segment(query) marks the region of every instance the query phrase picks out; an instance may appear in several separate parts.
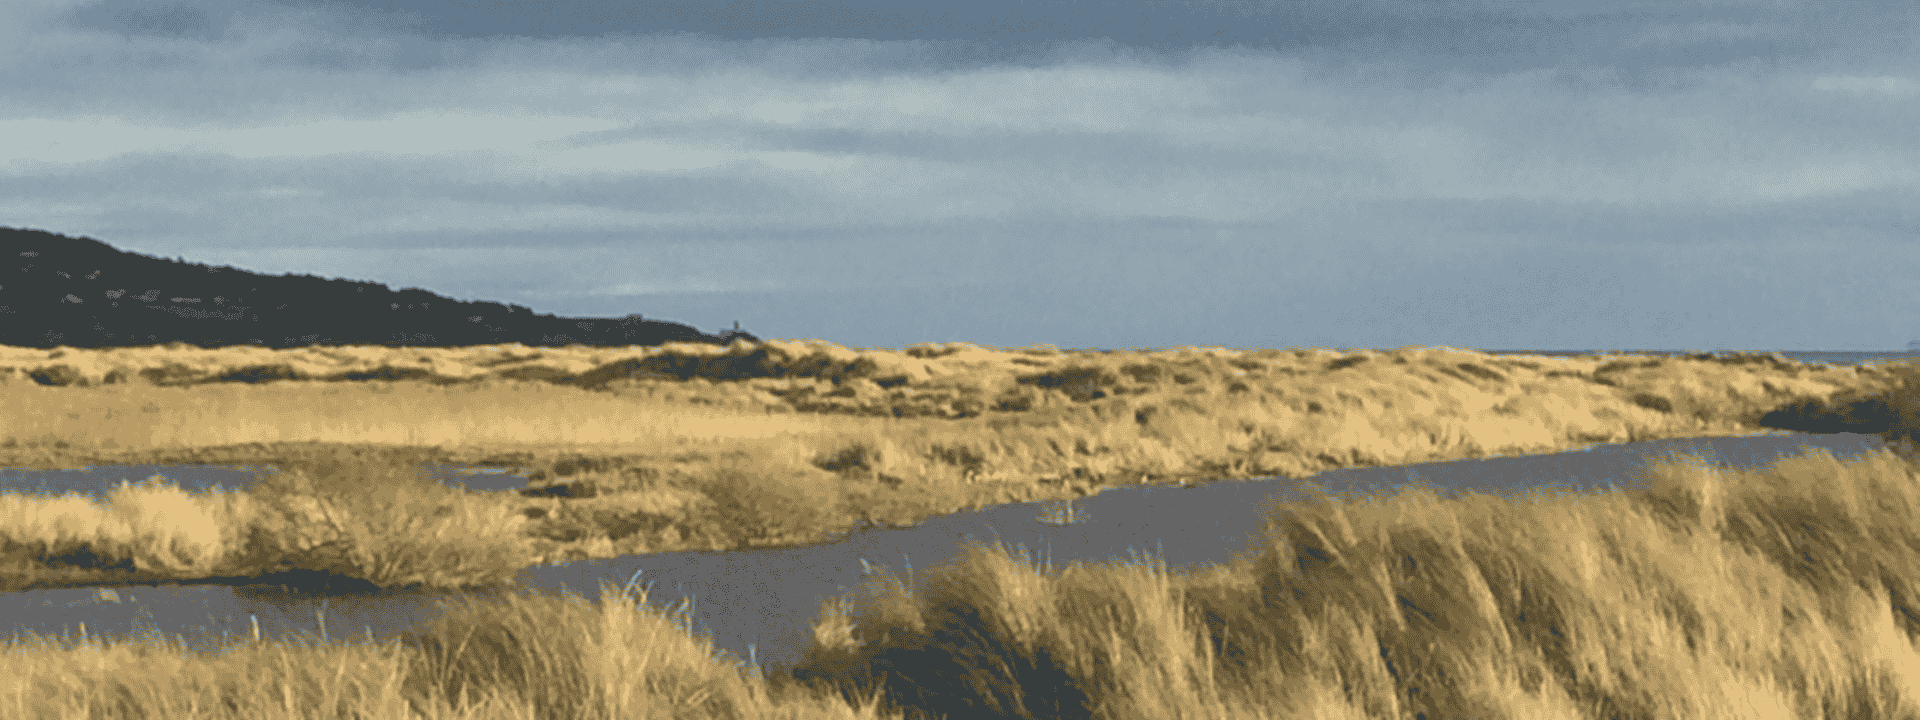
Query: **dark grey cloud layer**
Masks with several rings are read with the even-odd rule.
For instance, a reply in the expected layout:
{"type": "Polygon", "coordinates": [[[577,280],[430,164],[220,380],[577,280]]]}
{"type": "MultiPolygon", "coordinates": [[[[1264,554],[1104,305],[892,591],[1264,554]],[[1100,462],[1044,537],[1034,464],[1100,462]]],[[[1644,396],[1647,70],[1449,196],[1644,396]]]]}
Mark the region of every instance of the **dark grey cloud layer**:
{"type": "Polygon", "coordinates": [[[25,0],[0,11],[0,224],[90,235],[128,249],[262,270],[363,278],[578,315],[642,313],[714,328],[739,320],[760,334],[882,346],[934,340],[1128,347],[1200,344],[1357,347],[1439,343],[1494,348],[1888,349],[1920,336],[1914,275],[1920,93],[1914,4],[1890,2],[1363,2],[1039,3],[183,2],[25,0]]]}

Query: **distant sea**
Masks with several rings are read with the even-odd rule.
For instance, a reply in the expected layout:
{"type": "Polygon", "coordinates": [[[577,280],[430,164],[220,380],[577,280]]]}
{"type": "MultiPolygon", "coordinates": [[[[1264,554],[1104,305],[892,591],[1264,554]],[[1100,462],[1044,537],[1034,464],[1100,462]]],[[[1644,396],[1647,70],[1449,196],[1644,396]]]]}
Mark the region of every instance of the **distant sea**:
{"type": "Polygon", "coordinates": [[[1657,350],[1483,350],[1489,354],[1523,354],[1557,356],[1581,356],[1599,354],[1640,355],[1661,355],[1666,356],[1685,355],[1703,352],[1729,354],[1766,354],[1777,352],[1786,359],[1798,362],[1819,362],[1839,366],[1851,366],[1885,362],[1920,362],[1920,340],[1910,344],[1911,349],[1902,351],[1805,351],[1783,350],[1778,351],[1762,350],[1657,350]]]}
{"type": "MultiPolygon", "coordinates": [[[[1497,355],[1536,355],[1574,357],[1600,354],[1677,356],[1703,353],[1731,355],[1768,355],[1776,352],[1787,360],[1804,363],[1824,363],[1834,366],[1854,366],[1878,363],[1920,363],[1920,340],[1915,340],[1907,350],[1864,351],[1790,350],[1646,350],[1632,349],[1580,350],[1486,350],[1459,345],[1449,347],[1497,355]]],[[[1246,351],[1324,349],[1344,352],[1383,351],[1395,348],[1332,347],[1241,347],[1220,345],[1215,347],[1246,351]]],[[[1141,353],[1161,352],[1179,349],[1179,347],[1103,348],[1059,347],[1060,351],[1100,353],[1130,352],[1141,353]]],[[[1446,343],[1431,343],[1404,347],[1442,346],[1446,343]]],[[[869,350],[898,348],[861,348],[869,350]]]]}

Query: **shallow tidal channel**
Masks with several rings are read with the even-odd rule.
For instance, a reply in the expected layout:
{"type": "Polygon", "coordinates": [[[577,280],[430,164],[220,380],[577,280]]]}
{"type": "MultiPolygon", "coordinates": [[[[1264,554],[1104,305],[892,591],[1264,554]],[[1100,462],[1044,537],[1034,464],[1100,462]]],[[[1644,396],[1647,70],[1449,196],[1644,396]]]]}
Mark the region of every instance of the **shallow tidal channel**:
{"type": "MultiPolygon", "coordinates": [[[[889,566],[904,580],[915,570],[957,560],[967,538],[1024,546],[1038,565],[1161,557],[1174,572],[1227,561],[1260,536],[1264,502],[1296,499],[1295,480],[1281,478],[1175,486],[1114,487],[1074,502],[1072,522],[1061,524],[1058,503],[1015,504],[933,517],[909,528],[863,528],[836,542],[797,547],[655,553],[527,568],[515,576],[519,588],[574,593],[595,602],[602,582],[618,586],[633,578],[650,589],[649,602],[664,610],[690,599],[695,634],[711,637],[718,648],[765,665],[796,663],[805,647],[821,603],[857,588],[870,568],[889,566]]],[[[24,591],[0,594],[0,638],[16,634],[73,635],[84,622],[88,636],[118,639],[156,631],[201,651],[223,636],[248,637],[256,622],[261,638],[343,642],[384,641],[423,627],[440,612],[436,601],[459,592],[426,590],[321,595],[285,592],[278,586],[166,585],[24,591]]],[[[1595,491],[1638,479],[1646,462],[1695,451],[1721,467],[1753,468],[1818,447],[1844,461],[1881,446],[1878,436],[1776,431],[1751,436],[1678,439],[1592,446],[1565,452],[1323,472],[1312,479],[1338,495],[1389,490],[1414,482],[1428,483],[1445,495],[1460,491],[1513,492],[1542,486],[1595,491]]],[[[70,471],[0,468],[0,491],[58,494],[76,490],[100,499],[123,479],[138,482],[158,473],[188,492],[245,487],[271,468],[252,466],[116,465],[70,471]]],[[[511,491],[526,487],[526,478],[476,466],[436,465],[425,468],[447,483],[474,490],[511,491]]]]}

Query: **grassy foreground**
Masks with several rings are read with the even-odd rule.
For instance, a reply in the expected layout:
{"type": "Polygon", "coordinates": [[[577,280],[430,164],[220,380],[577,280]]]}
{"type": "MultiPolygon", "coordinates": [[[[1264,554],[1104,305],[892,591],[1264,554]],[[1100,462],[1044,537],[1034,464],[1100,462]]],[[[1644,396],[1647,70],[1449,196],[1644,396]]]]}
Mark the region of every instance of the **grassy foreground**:
{"type": "Polygon", "coordinates": [[[1753,472],[1718,472],[1691,458],[1652,464],[1639,485],[1611,493],[1441,497],[1426,487],[1348,501],[1318,493],[1307,503],[1271,508],[1267,532],[1230,563],[1188,575],[1147,560],[1047,568],[1000,548],[974,547],[960,563],[932,568],[926,597],[883,570],[856,594],[820,609],[813,645],[796,667],[758,671],[688,633],[684,604],[671,616],[609,587],[596,608],[575,596],[510,595],[498,601],[460,603],[423,631],[380,645],[241,644],[220,654],[189,654],[153,641],[120,644],[41,638],[0,651],[0,714],[25,718],[566,718],[1568,718],[1920,718],[1920,571],[1920,472],[1909,447],[1845,464],[1817,450],[1753,472]]]}

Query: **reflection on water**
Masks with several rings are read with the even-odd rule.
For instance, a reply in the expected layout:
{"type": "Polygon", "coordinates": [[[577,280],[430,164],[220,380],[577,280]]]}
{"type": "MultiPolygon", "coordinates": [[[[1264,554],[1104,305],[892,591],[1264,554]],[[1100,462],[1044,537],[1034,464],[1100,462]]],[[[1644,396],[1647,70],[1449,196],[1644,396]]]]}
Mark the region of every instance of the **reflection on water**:
{"type": "MultiPolygon", "coordinates": [[[[222,489],[243,489],[279,470],[273,465],[194,465],[106,464],[77,469],[0,468],[0,491],[29,495],[56,496],[72,493],[84,494],[97,502],[104,502],[121,482],[138,483],[158,474],[185,492],[202,493],[222,489]]],[[[471,491],[512,491],[528,487],[528,479],[503,468],[474,465],[427,463],[420,468],[422,476],[439,480],[451,487],[461,487],[471,491]]]]}
{"type": "Polygon", "coordinates": [[[1049,525],[1063,526],[1083,523],[1091,519],[1090,511],[1077,507],[1073,498],[1063,501],[1049,501],[1037,519],[1041,523],[1049,525]]]}
{"type": "MultiPolygon", "coordinates": [[[[603,582],[617,586],[636,576],[650,590],[649,602],[664,610],[684,599],[692,602],[696,633],[710,634],[720,649],[784,664],[798,661],[821,602],[840,596],[879,566],[901,569],[903,578],[924,590],[910,570],[953,561],[967,538],[1024,546],[1035,554],[1035,564],[1132,559],[1130,553],[1156,550],[1174,572],[1227,561],[1256,538],[1264,525],[1262,501],[1296,498],[1294,480],[1272,479],[1180,486],[1135,486],[1115,488],[1069,502],[1015,504],[938,516],[908,528],[863,528],[834,543],[800,547],[660,553],[528,568],[515,577],[518,587],[548,592],[568,591],[594,601],[603,582]]],[[[434,601],[463,593],[425,590],[332,593],[323,597],[270,586],[170,585],[158,587],[40,590],[0,595],[0,615],[22,630],[57,636],[71,633],[83,621],[92,635],[125,635],[150,625],[196,649],[214,648],[221,639],[251,637],[256,619],[261,637],[338,641],[383,641],[422,627],[439,612],[434,601]]],[[[1404,485],[1410,477],[1431,484],[1445,496],[1468,490],[1506,492],[1544,486],[1596,491],[1637,477],[1644,460],[1694,448],[1725,467],[1756,467],[1813,446],[1847,460],[1881,444],[1878,437],[1777,432],[1747,437],[1686,439],[1599,446],[1555,454],[1326,472],[1313,478],[1334,494],[1362,493],[1404,485]]],[[[513,590],[502,588],[464,593],[484,597],[513,590]]]]}

